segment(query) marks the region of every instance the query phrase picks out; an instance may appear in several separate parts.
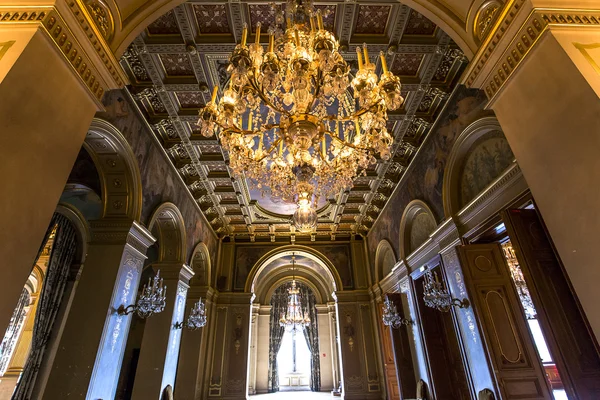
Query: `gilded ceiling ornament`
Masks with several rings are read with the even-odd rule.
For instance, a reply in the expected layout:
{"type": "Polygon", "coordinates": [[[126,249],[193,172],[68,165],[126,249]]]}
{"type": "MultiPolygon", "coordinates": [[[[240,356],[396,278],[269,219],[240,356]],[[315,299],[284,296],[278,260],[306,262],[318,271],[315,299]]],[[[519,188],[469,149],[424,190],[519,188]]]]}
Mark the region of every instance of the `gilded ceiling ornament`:
{"type": "Polygon", "coordinates": [[[480,43],[483,40],[496,19],[499,11],[503,6],[503,2],[499,0],[490,0],[483,3],[477,12],[474,22],[474,30],[475,36],[480,43]]]}
{"type": "Polygon", "coordinates": [[[88,11],[90,15],[93,19],[95,24],[104,38],[108,42],[111,40],[114,33],[114,21],[111,13],[109,8],[103,1],[99,0],[86,0],[85,4],[88,11]]]}

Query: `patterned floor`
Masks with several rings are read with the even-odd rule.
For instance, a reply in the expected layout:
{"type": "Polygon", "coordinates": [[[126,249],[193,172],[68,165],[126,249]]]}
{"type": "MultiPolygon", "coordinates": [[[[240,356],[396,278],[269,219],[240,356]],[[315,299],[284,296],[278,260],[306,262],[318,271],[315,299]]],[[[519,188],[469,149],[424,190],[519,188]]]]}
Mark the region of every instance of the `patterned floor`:
{"type": "Polygon", "coordinates": [[[295,400],[313,400],[336,399],[331,394],[327,392],[319,393],[300,391],[302,392],[280,392],[271,394],[257,395],[253,396],[249,396],[250,399],[255,400],[295,400]]]}

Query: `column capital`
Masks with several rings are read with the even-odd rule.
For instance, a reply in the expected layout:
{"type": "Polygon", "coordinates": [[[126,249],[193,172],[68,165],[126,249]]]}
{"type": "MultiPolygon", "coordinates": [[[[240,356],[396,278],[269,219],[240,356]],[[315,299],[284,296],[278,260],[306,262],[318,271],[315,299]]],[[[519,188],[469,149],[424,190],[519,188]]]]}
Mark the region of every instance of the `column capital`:
{"type": "Polygon", "coordinates": [[[194,300],[196,301],[201,298],[205,299],[206,302],[212,302],[215,296],[215,289],[209,286],[190,286],[188,290],[187,295],[188,300],[194,300]]]}
{"type": "Polygon", "coordinates": [[[573,28],[587,28],[591,27],[600,28],[600,6],[590,7],[591,3],[580,0],[573,0],[568,7],[557,8],[555,2],[550,0],[514,0],[506,5],[491,29],[489,34],[472,60],[462,79],[463,83],[469,87],[475,87],[483,89],[492,104],[519,66],[524,62],[543,34],[553,29],[568,27],[573,28]]]}
{"type": "Polygon", "coordinates": [[[191,278],[194,274],[193,269],[188,265],[184,263],[172,262],[157,262],[152,264],[152,267],[155,272],[160,270],[161,276],[166,280],[178,280],[188,285],[191,278]]]}
{"type": "Polygon", "coordinates": [[[148,230],[142,225],[136,221],[128,219],[117,219],[105,218],[100,220],[90,221],[91,239],[91,244],[128,244],[140,253],[145,257],[146,251],[156,240],[148,230]]]}
{"type": "Polygon", "coordinates": [[[371,299],[368,290],[355,290],[353,291],[338,291],[334,292],[334,297],[337,303],[344,303],[365,302],[370,302],[371,299]]]}
{"type": "Polygon", "coordinates": [[[110,89],[120,88],[127,84],[128,80],[112,51],[106,43],[114,32],[114,22],[110,9],[103,2],[64,1],[56,0],[44,1],[40,0],[38,5],[34,4],[22,5],[1,5],[0,10],[0,30],[4,27],[11,29],[16,26],[24,27],[28,26],[39,28],[54,45],[56,50],[70,67],[100,111],[104,108],[101,102],[103,94],[110,89]]]}

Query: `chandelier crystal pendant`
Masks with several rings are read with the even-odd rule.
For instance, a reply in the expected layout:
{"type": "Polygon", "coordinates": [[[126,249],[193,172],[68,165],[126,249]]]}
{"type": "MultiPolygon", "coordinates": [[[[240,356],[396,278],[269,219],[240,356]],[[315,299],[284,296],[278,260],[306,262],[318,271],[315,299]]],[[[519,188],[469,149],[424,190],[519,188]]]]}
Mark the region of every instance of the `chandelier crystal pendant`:
{"type": "MultiPolygon", "coordinates": [[[[310,319],[302,310],[300,298],[300,292],[296,285],[294,274],[291,286],[288,290],[288,303],[286,312],[281,314],[280,325],[290,332],[297,332],[301,327],[310,325],[310,319]]],[[[295,255],[292,255],[292,271],[294,271],[295,261],[295,255]]]]}
{"type": "Polygon", "coordinates": [[[121,305],[117,311],[119,315],[125,315],[136,312],[139,317],[145,319],[155,314],[157,314],[163,311],[166,305],[166,291],[167,287],[163,285],[163,280],[160,276],[160,271],[159,269],[153,278],[149,278],[148,283],[144,285],[142,292],[136,303],[128,306],[121,305]]]}
{"type": "Polygon", "coordinates": [[[437,272],[433,272],[428,269],[424,276],[423,286],[424,290],[423,300],[426,306],[436,309],[442,312],[448,312],[453,307],[464,308],[469,307],[470,303],[467,299],[461,299],[453,298],[446,288],[444,288],[442,282],[440,282],[437,272]]]}
{"type": "Polygon", "coordinates": [[[217,134],[224,149],[229,152],[229,165],[237,176],[245,175],[262,193],[287,202],[296,202],[300,213],[295,220],[298,230],[309,231],[315,227],[317,218],[315,210],[320,197],[328,198],[353,186],[353,180],[375,162],[377,154],[385,160],[390,158],[393,138],[386,129],[387,111],[399,109],[403,102],[400,80],[388,70],[385,58],[381,52],[382,75],[378,78],[374,60],[370,59],[366,45],[357,49],[358,72],[352,77],[349,65],[340,52],[340,45],[333,34],[324,28],[321,11],[316,11],[312,1],[288,0],[285,6],[285,19],[280,11],[276,18],[276,26],[269,29],[269,43],[266,51],[260,43],[261,26],[257,23],[254,43],[247,44],[248,29],[244,26],[241,41],[230,56],[228,69],[230,81],[221,98],[217,101],[218,87],[214,87],[211,100],[200,112],[198,124],[203,135],[207,137],[217,134]]]}
{"type": "Polygon", "coordinates": [[[389,326],[393,328],[393,329],[397,329],[403,325],[407,326],[408,325],[413,324],[413,321],[408,319],[402,318],[398,313],[396,305],[391,301],[387,295],[385,297],[383,310],[382,321],[385,326],[389,326]]]}

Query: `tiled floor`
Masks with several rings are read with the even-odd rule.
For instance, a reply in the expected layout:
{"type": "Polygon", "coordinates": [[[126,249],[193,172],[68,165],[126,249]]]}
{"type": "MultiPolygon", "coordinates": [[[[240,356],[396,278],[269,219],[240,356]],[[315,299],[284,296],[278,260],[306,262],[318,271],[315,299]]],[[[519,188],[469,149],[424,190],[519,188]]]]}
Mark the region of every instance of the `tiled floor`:
{"type": "Polygon", "coordinates": [[[330,393],[326,392],[319,393],[302,391],[300,392],[280,392],[271,394],[257,395],[248,397],[253,400],[283,400],[281,399],[290,400],[313,400],[336,399],[330,393]]]}

